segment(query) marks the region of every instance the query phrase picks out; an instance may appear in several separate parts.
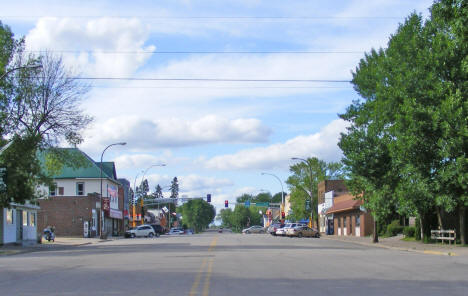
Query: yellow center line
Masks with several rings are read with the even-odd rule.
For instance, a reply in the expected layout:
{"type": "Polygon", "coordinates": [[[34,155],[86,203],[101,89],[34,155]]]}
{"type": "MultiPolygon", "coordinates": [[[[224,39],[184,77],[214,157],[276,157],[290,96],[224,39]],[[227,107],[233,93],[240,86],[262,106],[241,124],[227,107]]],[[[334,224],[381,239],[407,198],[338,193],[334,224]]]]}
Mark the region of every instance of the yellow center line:
{"type": "MultiPolygon", "coordinates": [[[[206,257],[203,261],[201,266],[196,276],[193,284],[190,291],[189,296],[194,296],[198,294],[198,289],[202,277],[203,271],[208,262],[208,264],[207,270],[206,274],[203,287],[203,296],[209,296],[210,282],[212,272],[212,268],[214,260],[213,258],[209,259],[209,261],[206,257]]],[[[217,237],[215,237],[211,242],[208,251],[209,252],[213,251],[217,244],[217,237]]]]}
{"type": "Polygon", "coordinates": [[[204,259],[200,268],[197,274],[194,282],[190,291],[190,294],[188,295],[192,296],[196,295],[197,290],[200,282],[203,270],[205,266],[208,261],[208,259],[204,259]]]}
{"type": "Polygon", "coordinates": [[[210,282],[210,280],[212,272],[212,267],[214,259],[211,258],[209,261],[208,267],[207,274],[205,278],[204,286],[203,291],[203,296],[209,296],[210,282]]]}

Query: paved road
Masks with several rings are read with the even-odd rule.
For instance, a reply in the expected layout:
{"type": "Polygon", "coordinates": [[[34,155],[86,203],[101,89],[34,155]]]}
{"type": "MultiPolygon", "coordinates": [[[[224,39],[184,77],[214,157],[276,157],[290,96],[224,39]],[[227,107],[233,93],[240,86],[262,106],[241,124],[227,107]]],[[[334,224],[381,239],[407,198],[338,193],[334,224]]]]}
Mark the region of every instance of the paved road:
{"type": "Polygon", "coordinates": [[[378,248],[337,241],[321,239],[299,239],[279,238],[266,235],[249,235],[206,233],[200,235],[163,237],[151,239],[125,239],[83,246],[71,246],[11,256],[0,257],[0,295],[203,295],[231,295],[235,296],[260,295],[468,295],[468,258],[433,255],[378,248]]]}

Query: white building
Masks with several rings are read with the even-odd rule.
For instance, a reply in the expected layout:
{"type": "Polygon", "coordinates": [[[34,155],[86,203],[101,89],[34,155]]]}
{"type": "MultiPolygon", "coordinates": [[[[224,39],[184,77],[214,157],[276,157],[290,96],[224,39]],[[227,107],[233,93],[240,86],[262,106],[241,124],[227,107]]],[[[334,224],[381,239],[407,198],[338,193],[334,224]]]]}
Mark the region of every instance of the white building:
{"type": "Polygon", "coordinates": [[[38,206],[27,203],[23,204],[11,203],[9,208],[0,208],[0,245],[5,244],[33,244],[37,242],[37,237],[38,233],[37,228],[37,212],[39,208],[38,206]]]}

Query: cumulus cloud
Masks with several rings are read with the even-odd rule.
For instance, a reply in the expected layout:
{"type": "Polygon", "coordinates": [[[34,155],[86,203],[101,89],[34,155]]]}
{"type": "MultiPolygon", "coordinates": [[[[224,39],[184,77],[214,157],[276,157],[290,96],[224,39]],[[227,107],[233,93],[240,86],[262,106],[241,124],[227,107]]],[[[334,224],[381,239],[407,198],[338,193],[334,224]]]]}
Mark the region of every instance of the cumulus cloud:
{"type": "Polygon", "coordinates": [[[121,155],[115,158],[114,161],[116,164],[117,168],[122,169],[129,169],[147,166],[151,164],[166,164],[168,155],[160,156],[156,156],[149,154],[135,154],[133,155],[121,155]]]}
{"type": "Polygon", "coordinates": [[[252,143],[265,142],[271,133],[270,129],[262,124],[258,119],[247,118],[229,119],[223,118],[213,115],[209,115],[192,121],[181,119],[156,120],[144,119],[137,117],[127,117],[113,118],[95,126],[87,132],[85,136],[86,141],[83,147],[91,147],[101,146],[105,143],[124,141],[127,142],[130,149],[150,149],[158,147],[179,147],[215,143],[252,143]]]}
{"type": "Polygon", "coordinates": [[[283,143],[279,143],[268,146],[242,150],[236,153],[232,154],[217,156],[207,160],[200,160],[206,168],[223,170],[240,169],[263,169],[282,168],[287,167],[292,157],[300,157],[305,158],[314,156],[327,161],[334,161],[338,160],[341,153],[337,145],[340,133],[345,131],[348,123],[342,120],[334,120],[319,132],[314,134],[298,136],[283,143]]]}
{"type": "Polygon", "coordinates": [[[152,56],[142,51],[155,51],[155,45],[144,45],[149,35],[149,28],[136,18],[129,19],[117,18],[101,18],[88,20],[77,18],[54,18],[49,17],[39,19],[36,25],[27,35],[26,42],[29,50],[37,51],[48,50],[74,50],[64,53],[64,62],[75,68],[80,65],[79,71],[91,76],[112,77],[127,76],[131,74],[147,61],[152,56]],[[118,53],[119,51],[132,52],[142,52],[139,54],[126,54],[118,53]]]}

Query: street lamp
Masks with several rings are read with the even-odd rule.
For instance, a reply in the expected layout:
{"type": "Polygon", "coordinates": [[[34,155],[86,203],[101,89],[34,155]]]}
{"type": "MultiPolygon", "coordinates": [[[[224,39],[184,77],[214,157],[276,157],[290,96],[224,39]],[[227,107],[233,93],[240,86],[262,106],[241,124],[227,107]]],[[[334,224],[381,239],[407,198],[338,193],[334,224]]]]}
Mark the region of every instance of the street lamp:
{"type": "MultiPolygon", "coordinates": [[[[160,167],[166,166],[166,164],[154,164],[150,166],[145,170],[140,172],[144,173],[143,174],[141,183],[142,182],[144,182],[146,173],[147,173],[150,168],[158,166],[162,166],[160,167]]],[[[136,179],[135,177],[134,188],[134,193],[136,193],[136,179]]],[[[142,217],[142,221],[141,221],[143,225],[144,220],[144,217],[142,217]]],[[[133,224],[135,223],[132,223],[133,227],[134,226],[133,224]]],[[[139,175],[138,173],[137,176],[139,175]]],[[[143,202],[142,205],[143,207],[143,202]]]]}
{"type": "MultiPolygon", "coordinates": [[[[283,211],[284,211],[285,204],[284,203],[284,191],[282,182],[280,178],[275,175],[270,173],[262,172],[261,175],[268,175],[272,176],[278,180],[281,186],[281,190],[282,202],[280,210],[283,211]]],[[[280,218],[282,217],[280,212],[280,218]]]]}
{"type": "MultiPolygon", "coordinates": [[[[314,210],[313,199],[313,194],[312,190],[313,182],[313,176],[311,164],[305,159],[296,157],[293,157],[292,160],[297,160],[302,162],[306,164],[309,170],[310,184],[311,188],[308,190],[310,191],[308,194],[310,198],[311,212],[311,217],[312,219],[312,214],[314,210]]],[[[319,224],[318,213],[315,214],[316,218],[317,228],[320,229],[319,226],[319,224]]],[[[311,221],[311,225],[312,227],[312,223],[311,221]]]]}
{"type": "Polygon", "coordinates": [[[126,142],[117,142],[119,143],[114,143],[107,146],[103,151],[101,155],[100,164],[100,199],[101,203],[100,214],[101,223],[100,224],[100,236],[101,240],[103,238],[103,234],[102,232],[104,224],[104,214],[102,208],[102,169],[103,157],[106,150],[112,146],[119,145],[126,145],[126,142]]]}

